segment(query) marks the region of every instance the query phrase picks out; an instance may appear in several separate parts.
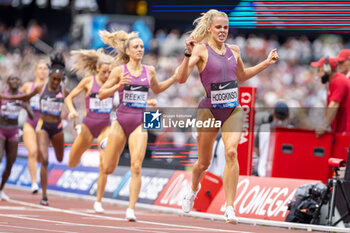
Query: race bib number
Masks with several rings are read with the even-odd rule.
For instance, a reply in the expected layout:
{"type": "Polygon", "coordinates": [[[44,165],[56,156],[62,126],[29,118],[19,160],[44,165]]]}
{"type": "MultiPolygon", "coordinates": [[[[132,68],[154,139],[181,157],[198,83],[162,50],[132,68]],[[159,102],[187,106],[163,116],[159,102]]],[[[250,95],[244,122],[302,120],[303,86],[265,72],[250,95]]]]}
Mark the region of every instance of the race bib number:
{"type": "Polygon", "coordinates": [[[112,111],[113,105],[113,98],[109,98],[102,100],[99,99],[97,95],[99,94],[95,93],[91,93],[90,96],[89,100],[90,110],[91,112],[102,113],[109,113],[112,111]]]}
{"type": "Polygon", "coordinates": [[[40,110],[40,96],[41,95],[37,94],[31,98],[30,101],[30,105],[33,111],[34,110],[40,110]]]}
{"type": "Polygon", "coordinates": [[[236,80],[232,81],[231,81],[219,83],[212,83],[211,86],[211,103],[213,108],[217,108],[221,109],[226,108],[233,108],[239,105],[238,100],[238,84],[236,80]]]}
{"type": "Polygon", "coordinates": [[[60,116],[61,114],[63,103],[63,99],[59,98],[60,99],[56,98],[48,97],[46,99],[42,99],[41,102],[41,112],[45,114],[56,116],[60,116]]]}
{"type": "Polygon", "coordinates": [[[137,85],[126,85],[124,86],[123,99],[123,105],[126,106],[136,108],[145,108],[148,95],[148,88],[147,86],[137,85]]]}
{"type": "Polygon", "coordinates": [[[1,106],[1,116],[5,118],[14,120],[18,119],[20,110],[21,110],[21,105],[17,102],[7,102],[7,103],[1,106]]]}

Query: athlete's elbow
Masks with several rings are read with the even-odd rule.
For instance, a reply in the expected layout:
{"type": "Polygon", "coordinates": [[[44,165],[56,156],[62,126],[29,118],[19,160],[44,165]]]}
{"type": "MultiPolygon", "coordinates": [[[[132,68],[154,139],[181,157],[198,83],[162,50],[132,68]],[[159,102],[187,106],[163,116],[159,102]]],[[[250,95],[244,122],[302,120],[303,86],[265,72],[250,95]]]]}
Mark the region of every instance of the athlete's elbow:
{"type": "Polygon", "coordinates": [[[241,82],[245,82],[248,78],[241,76],[237,76],[237,78],[238,82],[243,83],[241,82]]]}
{"type": "Polygon", "coordinates": [[[67,107],[71,101],[71,99],[69,95],[65,98],[64,102],[67,107]]]}
{"type": "Polygon", "coordinates": [[[152,90],[154,94],[158,94],[162,92],[161,89],[155,89],[153,90],[152,88],[152,90]]]}
{"type": "Polygon", "coordinates": [[[177,82],[181,84],[182,84],[186,82],[186,79],[185,78],[181,78],[177,77],[177,82]]]}

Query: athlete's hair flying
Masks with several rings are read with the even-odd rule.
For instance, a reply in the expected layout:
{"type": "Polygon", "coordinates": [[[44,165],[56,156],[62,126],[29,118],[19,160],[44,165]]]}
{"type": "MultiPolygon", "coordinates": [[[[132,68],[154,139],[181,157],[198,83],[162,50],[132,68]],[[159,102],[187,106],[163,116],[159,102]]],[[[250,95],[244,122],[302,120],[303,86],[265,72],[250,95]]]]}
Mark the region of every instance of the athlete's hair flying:
{"type": "Polygon", "coordinates": [[[129,57],[126,53],[126,48],[128,48],[131,40],[139,38],[138,33],[136,32],[127,33],[127,32],[121,30],[119,31],[113,32],[103,31],[99,31],[100,38],[101,38],[103,42],[113,47],[117,52],[116,63],[119,64],[125,64],[129,61],[129,57]]]}
{"type": "Polygon", "coordinates": [[[71,51],[72,59],[73,63],[72,70],[77,73],[76,74],[80,76],[87,75],[92,75],[97,73],[96,68],[99,67],[104,64],[112,64],[114,61],[114,57],[111,56],[104,53],[103,49],[98,49],[100,50],[75,50],[71,51]]]}

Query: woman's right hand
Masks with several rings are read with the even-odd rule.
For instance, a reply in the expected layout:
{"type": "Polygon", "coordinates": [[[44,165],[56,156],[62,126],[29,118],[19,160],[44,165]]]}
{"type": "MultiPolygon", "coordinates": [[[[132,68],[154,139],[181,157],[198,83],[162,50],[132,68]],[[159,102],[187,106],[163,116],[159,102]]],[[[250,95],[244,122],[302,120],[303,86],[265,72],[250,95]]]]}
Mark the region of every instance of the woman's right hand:
{"type": "Polygon", "coordinates": [[[120,85],[125,85],[130,83],[131,79],[129,73],[125,72],[127,73],[123,73],[120,79],[119,84],[120,85]]]}
{"type": "Polygon", "coordinates": [[[72,120],[78,117],[78,113],[75,111],[73,111],[68,114],[68,119],[71,120],[72,120]]]}
{"type": "Polygon", "coordinates": [[[187,51],[185,51],[189,54],[192,54],[193,49],[195,45],[195,41],[193,37],[191,36],[189,37],[185,40],[186,48],[187,51]]]}

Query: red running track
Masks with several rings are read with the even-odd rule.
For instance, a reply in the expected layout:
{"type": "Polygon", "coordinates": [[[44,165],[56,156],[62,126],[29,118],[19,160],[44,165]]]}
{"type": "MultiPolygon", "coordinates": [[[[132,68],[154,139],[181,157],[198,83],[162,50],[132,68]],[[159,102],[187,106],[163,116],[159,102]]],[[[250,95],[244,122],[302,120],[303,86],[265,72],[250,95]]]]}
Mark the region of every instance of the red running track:
{"type": "Polygon", "coordinates": [[[40,233],[49,232],[74,233],[79,232],[85,233],[94,232],[101,232],[105,233],[114,232],[124,232],[128,233],[133,232],[166,233],[189,232],[193,233],[204,232],[232,232],[241,233],[245,232],[274,233],[281,233],[288,232],[303,233],[308,231],[300,231],[269,227],[240,224],[236,225],[228,224],[224,222],[190,217],[188,216],[181,216],[136,209],[137,222],[128,222],[124,219],[125,211],[125,207],[108,204],[104,204],[105,214],[97,214],[93,213],[92,208],[93,202],[84,200],[70,199],[59,196],[53,194],[49,194],[50,207],[45,207],[38,204],[41,198],[41,194],[33,195],[27,191],[17,190],[5,187],[5,192],[11,198],[11,202],[0,201],[0,233],[19,232],[36,232],[40,233]]]}

